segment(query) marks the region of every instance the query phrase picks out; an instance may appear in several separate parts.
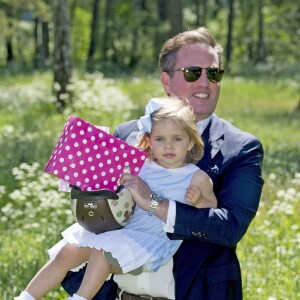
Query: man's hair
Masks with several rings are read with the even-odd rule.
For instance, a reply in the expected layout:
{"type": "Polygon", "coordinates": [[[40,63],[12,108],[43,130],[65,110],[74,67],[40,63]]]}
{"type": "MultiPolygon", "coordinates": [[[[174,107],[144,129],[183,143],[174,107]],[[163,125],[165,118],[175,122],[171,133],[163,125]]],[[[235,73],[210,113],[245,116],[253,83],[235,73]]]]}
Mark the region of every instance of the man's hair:
{"type": "Polygon", "coordinates": [[[219,67],[223,69],[223,50],[222,46],[217,43],[214,37],[208,30],[206,27],[199,27],[195,29],[182,32],[166,41],[161,50],[159,57],[159,65],[162,71],[168,72],[173,69],[174,69],[176,61],[176,57],[178,52],[182,47],[187,45],[202,44],[208,45],[212,47],[216,52],[218,56],[219,62],[219,67]]]}
{"type": "MultiPolygon", "coordinates": [[[[152,123],[157,122],[168,119],[172,119],[179,127],[188,134],[190,141],[194,141],[194,145],[190,151],[188,151],[184,162],[191,163],[197,163],[202,157],[204,153],[204,144],[202,139],[198,133],[194,114],[192,108],[187,101],[179,99],[175,97],[170,97],[166,98],[162,97],[164,98],[160,98],[163,102],[162,106],[159,110],[152,112],[151,117],[152,123]]],[[[151,159],[151,149],[148,142],[148,137],[149,139],[151,133],[145,133],[142,137],[137,146],[150,154],[151,159]]]]}

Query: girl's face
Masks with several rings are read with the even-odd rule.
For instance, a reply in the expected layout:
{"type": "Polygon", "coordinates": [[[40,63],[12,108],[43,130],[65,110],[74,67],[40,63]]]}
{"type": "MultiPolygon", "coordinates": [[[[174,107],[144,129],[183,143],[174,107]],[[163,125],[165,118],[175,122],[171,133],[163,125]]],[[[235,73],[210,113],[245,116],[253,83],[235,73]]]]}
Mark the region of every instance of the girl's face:
{"type": "Polygon", "coordinates": [[[152,131],[149,138],[149,144],[154,156],[156,163],[163,167],[171,169],[172,168],[178,168],[186,165],[185,160],[187,152],[191,150],[194,145],[194,141],[190,141],[188,134],[181,128],[171,119],[167,119],[156,122],[154,122],[152,126],[152,131]]]}

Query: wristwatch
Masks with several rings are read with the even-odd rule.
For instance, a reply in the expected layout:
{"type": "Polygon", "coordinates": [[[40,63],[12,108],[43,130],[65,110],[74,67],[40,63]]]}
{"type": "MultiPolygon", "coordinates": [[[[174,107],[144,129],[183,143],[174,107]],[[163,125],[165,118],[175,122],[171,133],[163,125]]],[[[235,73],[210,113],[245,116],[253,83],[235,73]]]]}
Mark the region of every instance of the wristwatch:
{"type": "Polygon", "coordinates": [[[150,209],[148,210],[148,214],[149,216],[153,216],[156,210],[159,203],[160,202],[164,199],[159,195],[155,193],[151,193],[150,198],[151,200],[150,205],[150,209]]]}

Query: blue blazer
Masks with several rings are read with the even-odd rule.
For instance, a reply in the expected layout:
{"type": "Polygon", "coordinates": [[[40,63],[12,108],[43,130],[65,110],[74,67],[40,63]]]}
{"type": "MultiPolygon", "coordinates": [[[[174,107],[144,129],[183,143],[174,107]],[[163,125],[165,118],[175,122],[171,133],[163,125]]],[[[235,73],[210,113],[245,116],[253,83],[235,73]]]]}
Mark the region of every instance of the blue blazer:
{"type": "MultiPolygon", "coordinates": [[[[174,270],[176,300],[214,299],[223,300],[233,299],[235,300],[242,299],[242,285],[240,268],[235,249],[237,244],[245,234],[249,225],[256,213],[261,195],[263,185],[262,172],[263,150],[261,143],[255,136],[242,131],[226,121],[213,114],[209,123],[202,135],[205,145],[204,156],[198,164],[199,168],[208,173],[214,183],[214,191],[218,200],[218,209],[200,209],[180,203],[176,203],[176,220],[173,234],[168,234],[171,239],[183,239],[184,241],[174,257],[174,270]]],[[[129,134],[137,130],[135,121],[130,121],[119,126],[114,134],[125,141],[129,134]]]]}
{"type": "MultiPolygon", "coordinates": [[[[218,207],[214,209],[205,208],[200,209],[177,202],[176,207],[176,217],[174,229],[174,233],[168,234],[171,239],[183,239],[182,244],[174,256],[175,300],[237,300],[242,299],[242,286],[241,273],[238,259],[236,255],[236,246],[246,232],[257,211],[263,185],[262,172],[263,149],[259,140],[251,134],[242,131],[226,121],[213,114],[209,123],[202,135],[205,144],[204,156],[198,164],[201,169],[208,173],[214,183],[214,191],[218,200],[218,207]]],[[[115,135],[124,140],[136,135],[138,129],[135,121],[130,121],[120,125],[115,131],[115,135]]],[[[69,287],[72,280],[66,283],[69,287]]]]}

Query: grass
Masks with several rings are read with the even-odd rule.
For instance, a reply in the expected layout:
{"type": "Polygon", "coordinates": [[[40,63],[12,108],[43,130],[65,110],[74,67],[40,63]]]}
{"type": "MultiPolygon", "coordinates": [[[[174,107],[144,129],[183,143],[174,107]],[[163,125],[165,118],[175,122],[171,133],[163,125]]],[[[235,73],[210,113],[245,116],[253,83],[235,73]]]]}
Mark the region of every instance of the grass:
{"type": "MultiPolygon", "coordinates": [[[[0,256],[1,275],[0,288],[0,300],[10,299],[24,288],[35,273],[47,259],[47,249],[60,239],[59,233],[73,221],[66,195],[56,192],[57,183],[55,179],[45,173],[43,169],[69,115],[74,114],[95,124],[111,126],[111,131],[121,122],[142,115],[147,98],[165,95],[159,81],[148,78],[130,78],[119,80],[107,79],[98,74],[76,78],[72,87],[75,101],[63,116],[56,113],[50,87],[51,76],[47,73],[22,76],[4,76],[0,86],[0,210],[1,251],[0,256]]],[[[299,92],[297,88],[280,80],[269,81],[238,78],[225,78],[222,84],[222,91],[217,110],[217,114],[244,130],[250,132],[259,137],[265,148],[264,172],[265,184],[259,210],[247,233],[238,246],[237,251],[240,258],[243,276],[244,299],[248,300],[265,299],[269,300],[298,299],[300,295],[300,261],[299,257],[300,239],[299,213],[300,185],[300,118],[295,109],[299,100],[299,92]]],[[[44,299],[66,299],[66,294],[59,287],[44,299]]]]}

